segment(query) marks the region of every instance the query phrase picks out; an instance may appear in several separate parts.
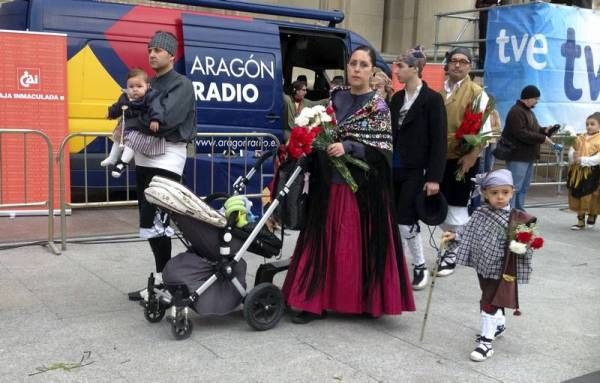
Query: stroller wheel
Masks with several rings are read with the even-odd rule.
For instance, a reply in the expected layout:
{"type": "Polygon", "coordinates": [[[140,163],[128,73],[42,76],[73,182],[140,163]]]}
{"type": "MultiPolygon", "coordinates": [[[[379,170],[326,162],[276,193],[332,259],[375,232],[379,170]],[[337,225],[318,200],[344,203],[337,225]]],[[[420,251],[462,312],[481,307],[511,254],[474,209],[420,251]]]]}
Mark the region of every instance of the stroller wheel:
{"type": "Polygon", "coordinates": [[[251,327],[257,330],[262,331],[270,329],[277,325],[283,314],[284,308],[284,302],[283,295],[280,289],[271,283],[261,283],[253,288],[246,297],[244,303],[244,315],[246,320],[251,327]]]}
{"type": "Polygon", "coordinates": [[[183,340],[189,338],[193,330],[193,326],[192,321],[185,317],[183,318],[177,319],[173,322],[171,330],[173,335],[176,340],[183,340]]]}
{"type": "Polygon", "coordinates": [[[166,310],[164,306],[160,302],[158,299],[150,299],[146,304],[144,308],[144,316],[147,321],[153,323],[157,323],[161,321],[165,314],[166,310]]]}

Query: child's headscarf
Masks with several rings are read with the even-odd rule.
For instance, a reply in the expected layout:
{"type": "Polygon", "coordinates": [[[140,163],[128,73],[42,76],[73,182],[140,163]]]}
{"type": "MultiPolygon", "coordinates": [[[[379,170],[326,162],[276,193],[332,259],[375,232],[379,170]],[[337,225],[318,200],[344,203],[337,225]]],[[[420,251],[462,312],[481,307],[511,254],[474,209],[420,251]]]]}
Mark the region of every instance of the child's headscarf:
{"type": "Polygon", "coordinates": [[[481,173],[476,175],[474,181],[476,185],[475,193],[480,195],[485,190],[490,187],[500,186],[507,185],[514,186],[512,174],[510,170],[506,169],[501,169],[486,173],[481,173]]]}

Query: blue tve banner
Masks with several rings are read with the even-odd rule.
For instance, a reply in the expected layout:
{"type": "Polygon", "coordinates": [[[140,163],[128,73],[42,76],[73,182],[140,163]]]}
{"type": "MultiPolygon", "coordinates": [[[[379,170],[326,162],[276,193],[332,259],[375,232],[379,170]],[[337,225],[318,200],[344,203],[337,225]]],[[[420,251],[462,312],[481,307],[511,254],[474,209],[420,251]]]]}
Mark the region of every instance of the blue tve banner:
{"type": "Polygon", "coordinates": [[[540,103],[535,108],[536,115],[542,127],[560,122],[571,126],[578,132],[585,131],[585,118],[600,109],[600,13],[581,8],[542,3],[532,3],[519,6],[497,7],[490,9],[486,39],[487,51],[485,62],[485,83],[488,92],[496,98],[498,110],[504,120],[509,109],[519,98],[521,89],[528,84],[536,85],[541,91],[540,103]]]}

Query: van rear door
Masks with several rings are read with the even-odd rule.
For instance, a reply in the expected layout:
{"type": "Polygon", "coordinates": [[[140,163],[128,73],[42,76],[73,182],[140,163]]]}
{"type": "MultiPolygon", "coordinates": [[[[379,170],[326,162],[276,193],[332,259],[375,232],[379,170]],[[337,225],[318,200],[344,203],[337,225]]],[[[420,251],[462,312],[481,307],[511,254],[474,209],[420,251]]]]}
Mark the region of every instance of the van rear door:
{"type": "Polygon", "coordinates": [[[193,82],[196,96],[198,121],[201,131],[221,132],[264,131],[281,136],[281,120],[283,96],[279,29],[277,25],[246,18],[230,18],[184,14],[182,18],[185,47],[185,64],[186,74],[193,82]]]}

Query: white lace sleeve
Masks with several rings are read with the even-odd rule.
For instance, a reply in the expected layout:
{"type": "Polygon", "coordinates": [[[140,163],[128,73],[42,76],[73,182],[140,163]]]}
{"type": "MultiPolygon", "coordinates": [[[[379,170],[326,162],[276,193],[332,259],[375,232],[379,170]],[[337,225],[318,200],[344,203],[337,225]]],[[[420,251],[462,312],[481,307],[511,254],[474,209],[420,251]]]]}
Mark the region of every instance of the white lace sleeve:
{"type": "Polygon", "coordinates": [[[584,157],[580,157],[580,165],[583,166],[590,166],[588,167],[599,165],[600,163],[600,152],[592,156],[584,157]]]}
{"type": "Polygon", "coordinates": [[[575,149],[572,147],[570,147],[568,153],[568,162],[569,164],[573,164],[574,163],[574,159],[575,149]]]}

